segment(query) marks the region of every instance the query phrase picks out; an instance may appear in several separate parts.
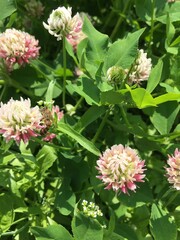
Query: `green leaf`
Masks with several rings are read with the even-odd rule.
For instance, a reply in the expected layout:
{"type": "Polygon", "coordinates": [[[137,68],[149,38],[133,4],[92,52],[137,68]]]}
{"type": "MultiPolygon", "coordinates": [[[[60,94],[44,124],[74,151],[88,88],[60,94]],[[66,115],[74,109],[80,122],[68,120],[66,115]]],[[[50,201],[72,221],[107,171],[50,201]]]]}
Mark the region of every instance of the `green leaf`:
{"type": "Polygon", "coordinates": [[[68,42],[66,38],[65,39],[65,44],[66,50],[68,53],[73,59],[76,64],[78,63],[75,55],[74,52],[72,45],[68,42]]]}
{"type": "Polygon", "coordinates": [[[169,46],[175,34],[175,30],[176,32],[175,28],[172,23],[170,17],[168,13],[167,14],[166,32],[166,36],[167,34],[166,42],[166,46],[169,46]]]}
{"type": "Polygon", "coordinates": [[[166,240],[164,239],[172,240],[176,240],[177,235],[177,231],[175,222],[174,220],[167,211],[164,210],[160,204],[158,205],[157,205],[153,203],[152,205],[150,221],[150,229],[153,236],[155,240],[166,240]]]}
{"type": "Polygon", "coordinates": [[[0,3],[0,20],[2,20],[9,16],[14,12],[16,11],[16,5],[14,0],[1,0],[0,3]]]}
{"type": "Polygon", "coordinates": [[[67,87],[71,88],[75,92],[79,94],[80,95],[85,98],[86,102],[90,105],[95,104],[95,105],[99,105],[99,90],[92,80],[88,78],[84,77],[80,80],[75,84],[74,85],[71,81],[67,81],[68,86],[67,87]]]}
{"type": "Polygon", "coordinates": [[[156,106],[156,104],[152,96],[149,92],[142,88],[139,88],[131,90],[130,87],[126,86],[130,92],[132,98],[138,108],[141,109],[152,106],[156,106]]]}
{"type": "Polygon", "coordinates": [[[84,114],[77,123],[74,128],[75,128],[75,130],[79,132],[83,131],[86,127],[97,119],[102,115],[105,113],[106,109],[106,107],[102,106],[98,107],[100,106],[91,106],[84,114]]]}
{"type": "Polygon", "coordinates": [[[102,227],[97,220],[90,217],[88,217],[84,215],[80,212],[76,212],[74,215],[72,222],[72,229],[74,237],[77,240],[103,240],[103,229],[102,227]]]}
{"type": "Polygon", "coordinates": [[[103,60],[105,56],[107,47],[109,42],[109,38],[107,35],[103,34],[96,30],[92,24],[86,16],[84,19],[83,30],[84,34],[85,33],[88,38],[88,40],[86,48],[86,56],[87,58],[90,62],[98,67],[103,60]]]}
{"type": "Polygon", "coordinates": [[[176,2],[172,4],[166,4],[163,10],[159,13],[157,18],[156,19],[156,20],[162,22],[160,23],[166,24],[167,18],[167,13],[168,13],[171,20],[171,22],[175,22],[180,20],[180,14],[179,16],[180,8],[180,2],[176,1],[178,2],[176,2]]]}
{"type": "Polygon", "coordinates": [[[61,123],[58,124],[58,128],[57,130],[62,133],[66,134],[75,140],[83,147],[89,151],[97,156],[101,155],[100,154],[99,150],[97,149],[93,143],[79,133],[71,127],[68,125],[64,123],[59,122],[61,123]]]}
{"type": "Polygon", "coordinates": [[[32,227],[31,230],[32,234],[35,236],[36,240],[61,240],[59,239],[66,240],[73,240],[73,238],[67,230],[61,225],[51,225],[45,228],[41,227],[32,227]]]}
{"type": "Polygon", "coordinates": [[[137,15],[143,20],[145,21],[149,21],[151,20],[152,12],[152,2],[148,0],[140,1],[142,0],[136,0],[135,7],[137,15]]]}
{"type": "Polygon", "coordinates": [[[0,197],[0,232],[6,232],[10,227],[13,222],[14,218],[13,205],[12,196],[11,196],[6,193],[7,194],[1,194],[0,197]]]}
{"type": "Polygon", "coordinates": [[[146,91],[150,93],[154,90],[159,83],[161,79],[161,76],[163,67],[163,63],[161,59],[160,59],[156,65],[152,70],[151,72],[148,80],[147,83],[146,91]]]}
{"type": "Polygon", "coordinates": [[[55,149],[52,147],[46,145],[41,148],[36,157],[37,159],[37,164],[39,165],[39,169],[40,169],[42,175],[52,166],[54,162],[57,158],[57,155],[55,149]]]}
{"type": "Polygon", "coordinates": [[[113,232],[111,235],[106,237],[105,235],[103,238],[103,240],[128,240],[128,239],[121,236],[120,235],[113,232]]]}
{"type": "Polygon", "coordinates": [[[137,56],[137,54],[138,42],[140,37],[144,31],[144,28],[133,33],[127,34],[129,35],[125,38],[121,40],[118,40],[112,44],[109,48],[107,53],[107,57],[105,59],[104,67],[105,69],[105,73],[111,67],[115,65],[124,68],[129,68],[137,56]]]}
{"type": "Polygon", "coordinates": [[[74,209],[76,201],[76,199],[75,195],[72,191],[69,185],[63,183],[58,191],[55,201],[55,205],[56,207],[62,215],[69,215],[74,209]]]}
{"type": "Polygon", "coordinates": [[[160,104],[156,110],[155,110],[153,114],[150,118],[150,119],[154,126],[159,132],[161,134],[168,134],[170,131],[173,125],[177,115],[179,113],[180,107],[178,103],[176,102],[165,102],[167,103],[160,104]]]}
{"type": "Polygon", "coordinates": [[[57,81],[53,80],[49,83],[48,88],[46,94],[45,101],[49,103],[51,103],[52,102],[54,89],[56,82],[57,81]]]}
{"type": "MultiPolygon", "coordinates": [[[[111,211],[110,214],[111,212],[110,219],[107,231],[106,230],[104,236],[105,238],[106,239],[112,239],[112,235],[115,228],[115,223],[116,223],[114,211],[112,209],[111,211]]],[[[104,238],[102,239],[104,240],[104,238]]]]}
{"type": "Polygon", "coordinates": [[[155,98],[154,99],[155,104],[157,104],[157,105],[165,102],[172,101],[180,101],[180,93],[169,93],[171,92],[167,93],[155,98]]]}
{"type": "Polygon", "coordinates": [[[111,91],[101,92],[101,103],[104,104],[121,104],[125,99],[125,94],[129,91],[127,90],[123,90],[116,92],[113,90],[109,90],[111,91]]]}

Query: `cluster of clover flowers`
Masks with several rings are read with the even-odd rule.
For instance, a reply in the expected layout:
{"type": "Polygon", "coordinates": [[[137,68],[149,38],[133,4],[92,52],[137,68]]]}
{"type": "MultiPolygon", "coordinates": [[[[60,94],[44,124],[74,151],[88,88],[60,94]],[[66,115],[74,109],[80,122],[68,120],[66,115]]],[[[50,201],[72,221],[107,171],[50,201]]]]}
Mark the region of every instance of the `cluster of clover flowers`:
{"type": "MultiPolygon", "coordinates": [[[[53,139],[56,135],[48,130],[53,124],[55,119],[59,121],[63,118],[63,113],[58,106],[54,106],[50,109],[37,106],[31,107],[30,99],[25,99],[21,98],[20,100],[11,99],[7,104],[0,103],[0,132],[7,142],[13,139],[19,144],[21,140],[25,142],[29,141],[31,137],[43,136],[44,140],[49,141],[53,139]]],[[[120,145],[115,145],[104,151],[97,162],[97,169],[99,173],[98,177],[106,185],[106,189],[111,189],[115,191],[120,191],[124,193],[128,193],[128,190],[136,191],[137,186],[136,182],[143,182],[145,177],[145,161],[140,159],[135,149],[119,144],[120,145]]],[[[38,40],[29,34],[15,29],[7,29],[4,33],[0,34],[0,57],[4,65],[7,67],[8,71],[12,71],[16,63],[20,66],[26,64],[30,60],[38,57],[40,48],[38,45],[38,40]]],[[[79,13],[72,17],[71,8],[59,7],[57,9],[53,10],[48,19],[48,24],[44,23],[43,24],[46,29],[60,41],[65,36],[75,50],[77,45],[82,39],[86,37],[82,31],[83,21],[79,13]]],[[[135,63],[130,71],[127,69],[123,70],[117,66],[112,66],[107,72],[107,79],[111,82],[119,81],[119,76],[127,74],[129,78],[128,81],[138,83],[148,79],[152,66],[151,59],[147,58],[147,54],[141,49],[135,63]]],[[[177,148],[172,156],[169,155],[167,163],[170,167],[166,167],[167,176],[169,183],[171,183],[175,189],[180,190],[180,152],[177,148]]]]}

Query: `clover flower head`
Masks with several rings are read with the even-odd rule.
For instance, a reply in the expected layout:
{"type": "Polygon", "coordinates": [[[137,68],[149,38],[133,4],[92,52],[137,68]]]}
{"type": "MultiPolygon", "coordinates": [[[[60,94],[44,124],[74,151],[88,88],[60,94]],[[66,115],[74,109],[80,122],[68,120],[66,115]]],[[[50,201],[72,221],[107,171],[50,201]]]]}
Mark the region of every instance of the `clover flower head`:
{"type": "Polygon", "coordinates": [[[168,177],[168,182],[173,185],[173,188],[177,189],[175,190],[180,190],[180,150],[177,148],[176,147],[174,154],[175,155],[168,155],[169,159],[168,157],[167,164],[170,166],[166,168],[166,172],[167,172],[166,176],[168,177]]]}
{"type": "Polygon", "coordinates": [[[25,32],[19,30],[13,29],[6,29],[6,31],[5,32],[0,34],[0,58],[2,58],[8,70],[11,71],[13,70],[13,66],[17,63],[20,66],[30,62],[28,60],[37,58],[39,55],[39,51],[40,47],[38,45],[39,41],[35,39],[35,37],[25,32]]]}
{"type": "Polygon", "coordinates": [[[96,176],[103,181],[102,182],[106,185],[107,185],[105,189],[111,189],[117,192],[119,190],[123,192],[124,193],[128,193],[128,189],[129,190],[135,191],[137,187],[135,182],[143,182],[143,178],[145,177],[144,170],[145,161],[140,159],[136,151],[133,149],[129,147],[124,147],[124,146],[120,144],[118,145],[114,145],[109,149],[105,150],[105,152],[101,155],[99,160],[97,162],[97,167],[96,167],[99,172],[100,176],[96,176]]]}
{"type": "Polygon", "coordinates": [[[114,66],[110,67],[107,71],[107,78],[110,84],[111,83],[112,85],[117,84],[122,82],[125,76],[125,70],[119,66],[114,66]]]}
{"type": "Polygon", "coordinates": [[[71,20],[70,24],[71,30],[67,36],[66,37],[66,38],[68,41],[72,46],[75,51],[77,47],[77,46],[86,36],[82,31],[83,20],[78,12],[71,20]]]}
{"type": "Polygon", "coordinates": [[[99,205],[98,207],[95,203],[86,201],[87,200],[84,200],[82,201],[83,213],[89,217],[96,218],[99,216],[103,216],[103,214],[99,207],[99,205]]]}
{"type": "Polygon", "coordinates": [[[38,135],[38,131],[40,131],[42,127],[41,122],[42,115],[38,106],[32,107],[31,108],[31,104],[30,99],[23,100],[22,96],[20,100],[15,100],[11,98],[6,104],[0,103],[0,134],[5,138],[7,142],[13,139],[18,143],[22,140],[26,143],[32,137],[34,137],[38,135]]]}
{"type": "Polygon", "coordinates": [[[43,24],[46,30],[47,29],[50,34],[56,37],[58,41],[62,39],[64,37],[62,36],[67,36],[71,30],[71,26],[72,12],[71,7],[66,8],[64,7],[58,7],[57,9],[53,10],[49,17],[47,21],[48,23],[47,25],[44,21],[43,24]]]}
{"type": "MultiPolygon", "coordinates": [[[[151,59],[152,58],[147,58],[147,53],[145,53],[143,49],[140,49],[139,51],[139,55],[134,66],[132,71],[129,75],[129,83],[140,83],[140,82],[148,79],[151,71],[152,66],[151,59]]],[[[128,72],[128,70],[125,71],[128,72]]]]}
{"type": "Polygon", "coordinates": [[[43,15],[44,8],[45,8],[41,2],[39,1],[34,0],[30,0],[29,2],[25,4],[25,7],[28,12],[28,15],[39,18],[43,15]]]}

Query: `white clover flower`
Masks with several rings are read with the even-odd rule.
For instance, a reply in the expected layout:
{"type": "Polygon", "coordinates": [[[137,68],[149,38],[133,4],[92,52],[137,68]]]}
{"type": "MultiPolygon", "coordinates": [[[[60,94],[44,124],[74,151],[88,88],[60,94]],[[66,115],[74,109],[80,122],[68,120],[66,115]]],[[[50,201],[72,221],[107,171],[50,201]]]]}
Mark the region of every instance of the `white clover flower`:
{"type": "Polygon", "coordinates": [[[169,157],[167,162],[169,166],[169,167],[166,168],[167,175],[168,179],[168,182],[173,185],[173,188],[177,189],[175,190],[180,190],[180,150],[177,148],[176,147],[174,154],[175,155],[170,156],[169,154],[168,157],[169,157]]]}
{"type": "Polygon", "coordinates": [[[124,193],[128,193],[128,189],[129,190],[135,191],[137,187],[135,182],[143,182],[143,178],[145,177],[144,170],[145,161],[142,161],[135,150],[129,147],[124,147],[124,146],[120,144],[118,145],[114,145],[109,149],[106,150],[100,157],[100,158],[97,162],[97,168],[100,175],[96,177],[100,179],[101,179],[105,185],[107,185],[105,189],[111,189],[117,192],[119,190],[123,192],[124,193]]]}
{"type": "Polygon", "coordinates": [[[47,21],[48,23],[47,25],[44,21],[43,24],[46,30],[47,29],[50,34],[58,38],[57,39],[57,40],[61,40],[64,36],[66,36],[70,33],[71,29],[71,25],[72,13],[71,7],[66,8],[64,7],[58,7],[57,9],[53,10],[49,17],[47,21]]]}
{"type": "Polygon", "coordinates": [[[30,99],[25,100],[22,98],[19,100],[15,100],[11,98],[7,104],[0,103],[0,134],[5,138],[7,142],[13,139],[18,143],[22,140],[26,143],[32,137],[33,137],[37,136],[42,127],[41,122],[42,115],[38,106],[32,107],[31,108],[31,104],[30,99]]]}
{"type": "MultiPolygon", "coordinates": [[[[128,82],[131,83],[139,83],[148,79],[151,71],[152,66],[151,59],[152,58],[147,58],[147,53],[145,53],[143,49],[140,49],[139,51],[139,55],[134,66],[132,70],[132,72],[130,72],[128,82]]],[[[126,69],[126,73],[128,73],[128,71],[130,70],[126,69]]]]}

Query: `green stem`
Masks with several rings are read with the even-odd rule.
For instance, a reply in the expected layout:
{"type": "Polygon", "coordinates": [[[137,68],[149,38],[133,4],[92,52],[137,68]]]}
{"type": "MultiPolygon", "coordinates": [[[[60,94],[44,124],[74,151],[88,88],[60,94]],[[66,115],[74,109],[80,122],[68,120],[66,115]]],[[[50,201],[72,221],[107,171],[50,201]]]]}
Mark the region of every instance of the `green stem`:
{"type": "Polygon", "coordinates": [[[65,40],[65,35],[63,38],[63,85],[62,100],[63,106],[65,109],[66,101],[65,97],[66,95],[66,55],[65,40]]]}
{"type": "Polygon", "coordinates": [[[130,128],[132,127],[131,124],[130,124],[125,111],[123,106],[121,105],[120,104],[120,108],[122,115],[122,116],[127,126],[130,128]]]}
{"type": "Polygon", "coordinates": [[[97,140],[104,127],[106,122],[109,115],[109,111],[106,111],[106,113],[97,131],[92,140],[92,141],[94,144],[97,140]]]}
{"type": "Polygon", "coordinates": [[[73,149],[71,148],[63,147],[56,145],[55,144],[46,142],[41,140],[36,137],[32,137],[32,139],[33,141],[43,145],[43,146],[46,145],[52,147],[56,148],[54,149],[62,150],[66,150],[70,151],[73,149]]]}
{"type": "MultiPolygon", "coordinates": [[[[36,61],[42,65],[51,72],[55,71],[54,70],[54,69],[45,63],[38,59],[34,60],[36,61]]],[[[31,63],[32,63],[32,62],[31,61],[31,63]]]]}
{"type": "Polygon", "coordinates": [[[16,235],[20,233],[21,232],[31,224],[28,222],[24,225],[24,226],[17,230],[3,233],[2,232],[1,236],[5,236],[16,235]]]}
{"type": "Polygon", "coordinates": [[[15,88],[20,90],[21,92],[30,97],[33,98],[35,97],[33,93],[25,88],[20,85],[22,84],[20,84],[15,80],[11,78],[8,74],[4,73],[2,74],[4,75],[6,82],[7,80],[7,84],[14,87],[15,88]]]}
{"type": "Polygon", "coordinates": [[[151,46],[153,39],[154,26],[155,20],[154,22],[155,16],[155,0],[152,0],[152,8],[151,23],[150,35],[149,39],[148,50],[150,53],[151,46]]]}
{"type": "Polygon", "coordinates": [[[84,97],[81,97],[77,102],[73,109],[75,112],[79,106],[84,99],[84,97]]]}
{"type": "Polygon", "coordinates": [[[117,32],[121,24],[126,17],[126,14],[125,14],[127,10],[128,10],[132,0],[127,0],[123,10],[122,13],[121,13],[119,18],[114,28],[110,37],[112,39],[113,39],[117,32]]]}
{"type": "Polygon", "coordinates": [[[5,84],[2,90],[0,97],[0,103],[2,100],[3,96],[7,89],[7,84],[5,84]]]}

